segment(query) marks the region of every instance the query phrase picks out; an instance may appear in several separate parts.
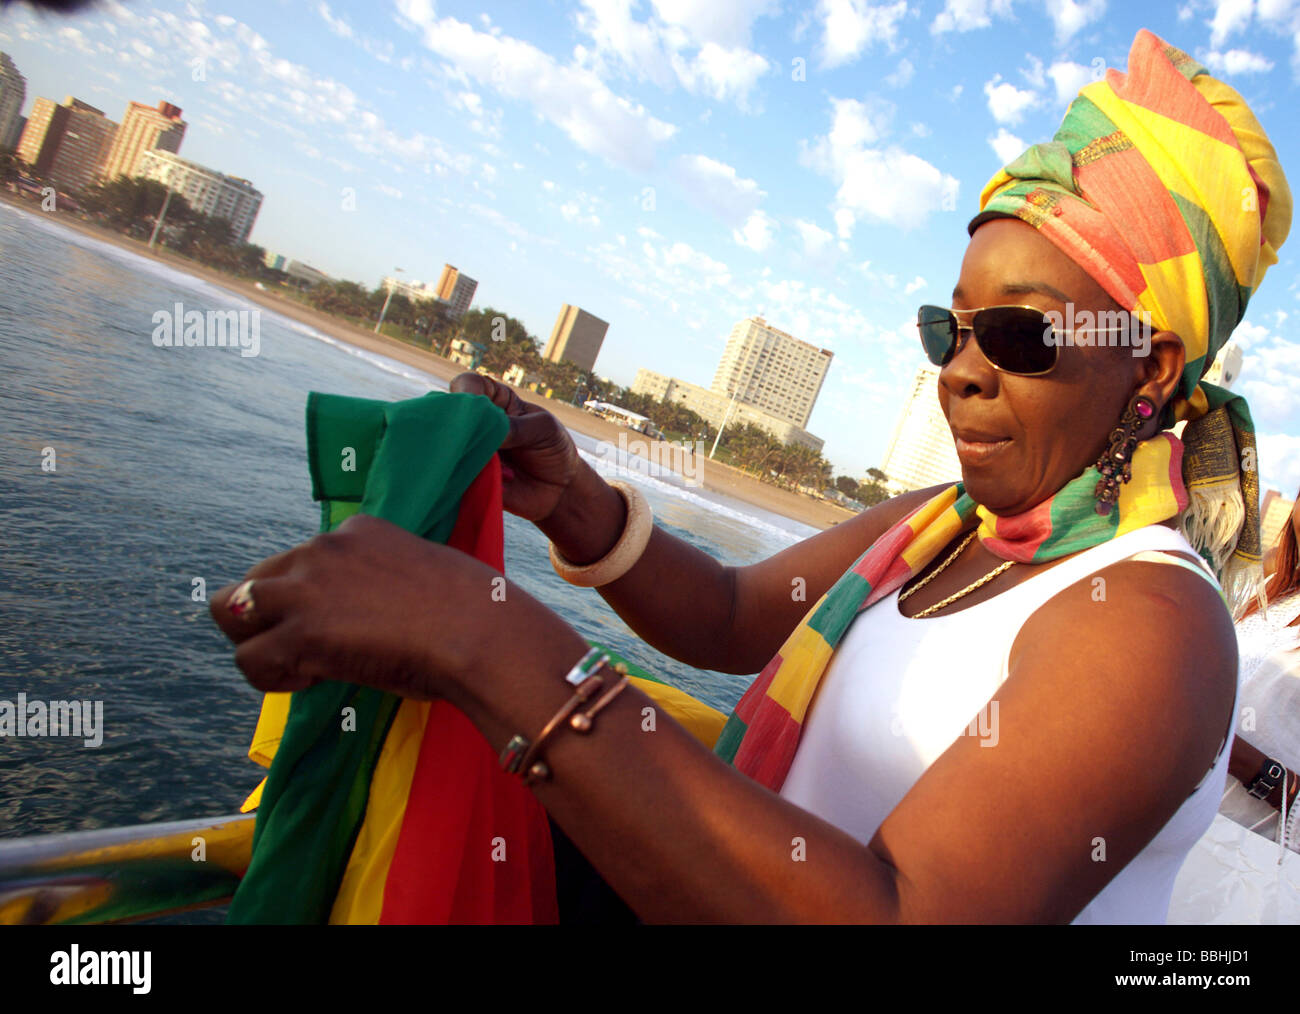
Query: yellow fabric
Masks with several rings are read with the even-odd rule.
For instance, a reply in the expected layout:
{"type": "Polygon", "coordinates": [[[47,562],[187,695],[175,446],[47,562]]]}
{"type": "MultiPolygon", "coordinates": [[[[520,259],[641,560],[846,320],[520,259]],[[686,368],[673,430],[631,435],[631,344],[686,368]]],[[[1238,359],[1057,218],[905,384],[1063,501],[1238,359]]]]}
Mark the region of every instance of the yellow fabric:
{"type": "Polygon", "coordinates": [[[377,925],[382,911],[384,886],[400,834],[410,789],[424,736],[430,708],[429,702],[406,699],[400,706],[387,736],[373,776],[365,815],[340,885],[330,917],[330,924],[377,925]]]}
{"type": "MultiPolygon", "coordinates": [[[[288,693],[268,693],[264,695],[259,717],[248,753],[249,758],[261,766],[269,769],[280,742],[287,719],[292,695],[288,693]]],[[[258,807],[266,781],[264,777],[241,806],[240,813],[250,812],[258,807]]]]}

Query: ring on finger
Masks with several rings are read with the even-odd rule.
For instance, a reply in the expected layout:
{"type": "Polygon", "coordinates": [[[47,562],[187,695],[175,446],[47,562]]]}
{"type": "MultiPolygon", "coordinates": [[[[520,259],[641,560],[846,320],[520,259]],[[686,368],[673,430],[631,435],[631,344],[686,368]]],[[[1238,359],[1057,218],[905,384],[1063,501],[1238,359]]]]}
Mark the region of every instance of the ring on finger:
{"type": "Polygon", "coordinates": [[[254,580],[246,580],[238,586],[232,594],[228,605],[231,615],[246,622],[251,622],[254,616],[255,604],[253,593],[254,580]]]}

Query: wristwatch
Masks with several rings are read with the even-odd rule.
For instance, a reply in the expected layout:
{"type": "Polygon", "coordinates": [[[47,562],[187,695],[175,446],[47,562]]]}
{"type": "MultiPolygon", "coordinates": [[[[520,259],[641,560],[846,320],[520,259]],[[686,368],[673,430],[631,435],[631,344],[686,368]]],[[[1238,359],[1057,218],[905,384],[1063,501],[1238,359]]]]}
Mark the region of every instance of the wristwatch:
{"type": "Polygon", "coordinates": [[[1277,760],[1270,758],[1265,758],[1257,775],[1246,787],[1249,794],[1261,800],[1266,799],[1281,781],[1286,772],[1285,767],[1277,760]]]}

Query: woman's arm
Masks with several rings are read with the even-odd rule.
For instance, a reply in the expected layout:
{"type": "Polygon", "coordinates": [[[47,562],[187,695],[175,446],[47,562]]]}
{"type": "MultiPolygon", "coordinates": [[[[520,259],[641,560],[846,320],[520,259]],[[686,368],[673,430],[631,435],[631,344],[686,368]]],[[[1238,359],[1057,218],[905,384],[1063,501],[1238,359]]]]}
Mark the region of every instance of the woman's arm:
{"type": "MultiPolygon", "coordinates": [[[[999,737],[992,749],[974,737],[960,736],[914,785],[867,846],[736,773],[664,716],[640,693],[628,689],[599,715],[590,735],[562,730],[544,753],[555,777],[535,790],[543,804],[615,890],[646,920],[721,922],[1006,922],[1070,920],[1160,830],[1208,768],[1229,716],[1236,641],[1221,602],[1204,581],[1177,568],[1128,562],[1109,569],[1106,602],[1092,602],[1088,581],[1066,591],[1036,613],[1021,632],[999,700],[999,737]]],[[[238,645],[235,660],[261,690],[298,689],[337,675],[410,696],[444,696],[463,710],[498,750],[517,732],[533,737],[570,695],[561,678],[587,645],[568,625],[513,585],[501,601],[495,571],[451,549],[426,543],[373,518],[356,517],[334,532],[255,567],[256,621],[250,625],[228,613],[229,588],[212,598],[213,616],[238,645]],[[456,602],[455,616],[429,611],[431,601],[456,602]]]]}
{"type": "MultiPolygon", "coordinates": [[[[704,552],[656,527],[640,561],[621,578],[597,590],[641,638],[658,650],[695,667],[743,675],[760,671],[805,613],[863,551],[891,526],[943,487],[936,487],[896,497],[758,564],[739,568],[725,567],[704,552]]],[[[453,378],[451,391],[486,396],[505,412],[511,428],[500,449],[504,466],[503,501],[507,510],[535,523],[567,560],[582,566],[606,556],[621,535],[627,515],[623,499],[579,454],[568,432],[549,411],[525,401],[507,385],[473,372],[453,378]]]]}
{"type": "MultiPolygon", "coordinates": [[[[744,674],[759,672],[810,608],[879,535],[942,489],[938,486],[893,498],[754,565],[728,568],[700,550],[656,526],[641,558],[622,578],[596,589],[639,636],[657,650],[697,668],[744,674]]],[[[538,525],[565,558],[582,565],[603,557],[619,538],[626,518],[622,496],[584,462],[555,512],[538,525]]]]}

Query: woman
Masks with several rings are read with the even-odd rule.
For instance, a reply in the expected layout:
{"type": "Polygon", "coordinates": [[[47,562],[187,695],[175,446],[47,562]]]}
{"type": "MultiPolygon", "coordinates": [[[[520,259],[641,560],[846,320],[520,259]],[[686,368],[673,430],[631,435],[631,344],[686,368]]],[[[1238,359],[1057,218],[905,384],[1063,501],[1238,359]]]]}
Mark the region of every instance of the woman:
{"type": "Polygon", "coordinates": [[[583,638],[513,585],[501,601],[495,571],[366,516],[252,568],[245,583],[214,596],[212,611],[250,682],[263,690],[300,690],[337,675],[412,697],[448,699],[468,716],[619,895],[646,921],[842,922],[1163,921],[1176,868],[1209,822],[1223,790],[1237,659],[1229,611],[1176,526],[1181,519],[1235,591],[1239,567],[1258,559],[1256,501],[1233,467],[1249,442],[1249,418],[1197,381],[1235,324],[1289,227],[1290,197],[1269,143],[1238,96],[1145,31],[1130,53],[1130,72],[1085,88],[1052,144],[1033,147],[986,187],[953,297],[954,311],[924,308],[919,323],[962,463],[964,487],[907,493],[753,567],[727,568],[646,522],[642,502],[607,485],[581,461],[558,423],[490,381],[462,377],[458,389],[485,393],[508,411],[506,507],[549,535],[559,571],[598,590],[648,643],[689,664],[737,674],[762,670],[711,753],[671,721],[645,722],[651,702],[602,669],[591,679],[583,638]],[[1151,314],[1149,354],[1045,330],[1047,313],[1151,314]],[[1189,418],[1187,485],[1169,425],[1189,418]],[[429,600],[460,603],[454,622],[427,609],[429,600]],[[1238,520],[1225,526],[1220,506],[1236,497],[1238,520]],[[1257,202],[1254,217],[1239,212],[1245,186],[1257,202]],[[586,730],[561,724],[585,707],[586,730]],[[802,581],[814,610],[790,590],[802,581]]]}

